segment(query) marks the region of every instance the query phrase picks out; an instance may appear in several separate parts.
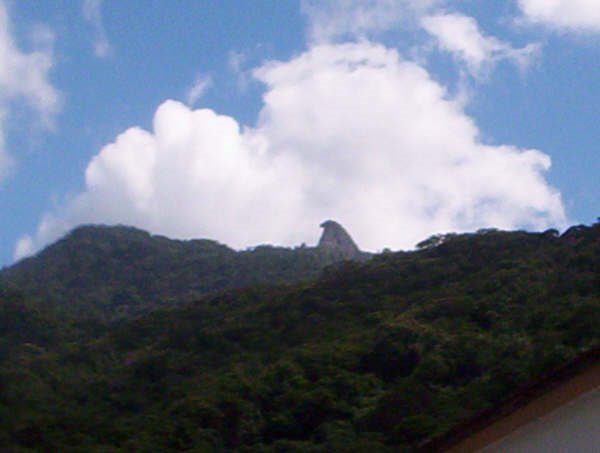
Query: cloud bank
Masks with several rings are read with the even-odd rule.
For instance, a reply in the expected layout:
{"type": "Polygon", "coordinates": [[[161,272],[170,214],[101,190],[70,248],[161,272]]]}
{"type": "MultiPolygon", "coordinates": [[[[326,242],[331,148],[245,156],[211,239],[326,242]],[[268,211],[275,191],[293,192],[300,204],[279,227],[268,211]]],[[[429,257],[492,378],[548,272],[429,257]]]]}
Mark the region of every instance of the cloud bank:
{"type": "Polygon", "coordinates": [[[235,119],[207,109],[194,110],[176,101],[166,101],[156,110],[152,131],[134,127],[125,131],[93,157],[85,173],[86,189],[61,211],[46,215],[34,236],[20,239],[15,255],[17,259],[33,252],[78,224],[94,222],[130,224],[175,238],[211,237],[238,248],[261,243],[293,244],[317,242],[319,222],[330,217],[343,223],[364,249],[407,248],[435,232],[462,231],[493,226],[503,228],[560,226],[566,221],[560,194],[545,181],[543,173],[550,168],[550,157],[537,150],[519,149],[510,145],[492,146],[481,142],[477,127],[456,100],[419,65],[402,59],[396,51],[367,41],[362,43],[317,46],[287,61],[270,61],[254,71],[254,76],[265,85],[262,110],[254,127],[241,127],[235,119]]]}
{"type": "Polygon", "coordinates": [[[51,126],[53,116],[60,108],[60,95],[48,80],[48,75],[53,63],[52,48],[51,43],[53,38],[51,32],[46,29],[38,28],[33,37],[38,47],[31,53],[22,52],[17,46],[11,32],[11,24],[5,3],[0,0],[0,183],[13,166],[14,160],[9,154],[6,148],[6,130],[5,121],[12,109],[25,103],[41,120],[44,126],[51,126]]]}
{"type": "Polygon", "coordinates": [[[531,22],[546,25],[554,28],[575,31],[587,31],[596,32],[600,31],[600,3],[596,0],[519,0],[519,5],[526,18],[531,22]]]}

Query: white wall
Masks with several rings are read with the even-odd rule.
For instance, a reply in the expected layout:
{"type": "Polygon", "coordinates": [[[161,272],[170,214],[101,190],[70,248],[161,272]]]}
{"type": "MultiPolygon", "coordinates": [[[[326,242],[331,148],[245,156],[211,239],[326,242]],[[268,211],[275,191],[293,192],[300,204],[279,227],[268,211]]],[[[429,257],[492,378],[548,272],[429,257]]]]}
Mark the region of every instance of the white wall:
{"type": "Polygon", "coordinates": [[[526,425],[482,450],[486,453],[509,453],[516,452],[539,453],[552,453],[556,452],[565,453],[600,453],[600,387],[579,397],[568,404],[558,408],[545,416],[526,425]]]}

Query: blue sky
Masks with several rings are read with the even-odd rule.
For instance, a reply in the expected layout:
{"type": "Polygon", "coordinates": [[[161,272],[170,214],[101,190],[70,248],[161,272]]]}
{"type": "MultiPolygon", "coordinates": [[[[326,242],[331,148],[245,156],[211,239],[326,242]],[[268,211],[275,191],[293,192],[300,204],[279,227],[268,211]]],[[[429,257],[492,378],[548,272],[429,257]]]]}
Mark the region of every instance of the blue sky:
{"type": "Polygon", "coordinates": [[[486,3],[472,0],[190,1],[0,1],[0,266],[35,252],[81,223],[131,224],[153,232],[179,238],[208,237],[238,248],[264,243],[290,245],[317,242],[320,222],[330,217],[343,223],[362,247],[371,250],[408,248],[435,232],[470,231],[485,227],[540,229],[594,222],[600,214],[600,130],[597,126],[600,100],[600,4],[582,0],[510,0],[486,3]]]}

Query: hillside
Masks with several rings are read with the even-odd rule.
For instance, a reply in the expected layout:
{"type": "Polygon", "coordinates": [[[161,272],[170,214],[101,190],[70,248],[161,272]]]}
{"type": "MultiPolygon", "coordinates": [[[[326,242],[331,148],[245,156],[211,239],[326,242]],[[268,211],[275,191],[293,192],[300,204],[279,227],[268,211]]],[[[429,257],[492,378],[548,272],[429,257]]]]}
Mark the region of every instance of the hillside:
{"type": "MultiPolygon", "coordinates": [[[[84,226],[76,229],[35,256],[24,260],[0,272],[0,282],[18,289],[29,296],[62,306],[64,313],[90,317],[97,316],[110,319],[130,316],[149,311],[159,306],[194,300],[204,295],[224,290],[262,284],[274,284],[299,281],[315,278],[324,267],[346,259],[367,260],[371,254],[360,252],[357,248],[349,253],[343,243],[329,242],[325,246],[288,248],[265,245],[238,252],[213,240],[173,240],[130,227],[120,226],[84,226]]],[[[331,235],[331,229],[324,226],[323,237],[331,235]]],[[[334,222],[334,230],[342,227],[334,222]]]]}
{"type": "Polygon", "coordinates": [[[476,234],[438,236],[423,242],[419,251],[380,254],[365,262],[349,262],[325,269],[316,279],[292,284],[233,289],[109,325],[67,323],[43,303],[10,291],[0,292],[3,339],[0,360],[0,445],[30,451],[253,451],[261,452],[412,451],[429,438],[502,399],[524,383],[600,342],[600,225],[574,227],[560,237],[553,231],[542,233],[483,231],[476,234]]]}

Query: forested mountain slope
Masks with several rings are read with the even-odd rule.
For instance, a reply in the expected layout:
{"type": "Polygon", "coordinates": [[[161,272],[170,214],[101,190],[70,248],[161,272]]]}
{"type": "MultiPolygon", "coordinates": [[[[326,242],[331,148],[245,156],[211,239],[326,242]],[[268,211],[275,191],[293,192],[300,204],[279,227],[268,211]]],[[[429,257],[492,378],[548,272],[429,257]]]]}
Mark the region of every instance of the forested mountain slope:
{"type": "Polygon", "coordinates": [[[420,251],[381,254],[364,263],[350,262],[326,269],[316,280],[293,284],[239,288],[116,323],[82,326],[76,321],[65,322],[40,300],[30,300],[9,290],[0,293],[2,339],[0,365],[0,445],[25,451],[248,451],[279,452],[412,451],[429,438],[512,393],[517,387],[600,342],[600,225],[572,228],[566,234],[487,231],[476,234],[439,236],[424,242],[420,251]]]}
{"type": "MultiPolygon", "coordinates": [[[[315,278],[324,267],[350,257],[338,251],[335,243],[327,247],[299,247],[294,249],[264,245],[238,252],[213,240],[173,240],[130,227],[118,226],[82,226],[38,254],[0,272],[0,281],[19,289],[26,294],[61,306],[66,313],[74,313],[78,316],[125,317],[148,311],[158,306],[193,300],[212,292],[260,284],[275,284],[315,278]]],[[[368,259],[370,254],[357,251],[351,258],[361,260],[368,259]]]]}

